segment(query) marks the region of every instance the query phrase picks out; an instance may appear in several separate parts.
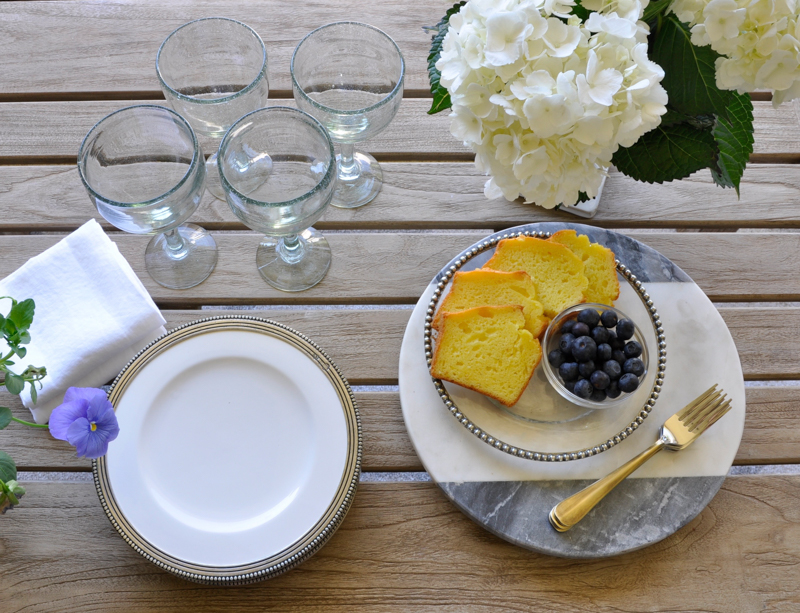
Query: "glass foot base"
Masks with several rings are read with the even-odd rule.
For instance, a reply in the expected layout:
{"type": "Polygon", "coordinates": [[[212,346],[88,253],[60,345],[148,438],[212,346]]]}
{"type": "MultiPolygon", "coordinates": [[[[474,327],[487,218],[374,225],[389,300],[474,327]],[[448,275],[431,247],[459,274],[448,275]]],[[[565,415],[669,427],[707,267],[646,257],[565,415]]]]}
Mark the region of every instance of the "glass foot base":
{"type": "MultiPolygon", "coordinates": [[[[331,205],[340,208],[355,208],[363,206],[372,201],[379,193],[383,185],[382,172],[379,164],[371,155],[361,152],[355,152],[353,158],[357,165],[356,171],[352,173],[352,178],[343,177],[339,171],[331,205]]],[[[337,169],[340,165],[341,155],[336,155],[337,169]]]]}
{"type": "Polygon", "coordinates": [[[217,262],[217,248],[213,237],[204,229],[198,225],[187,223],[171,231],[174,238],[168,241],[166,233],[157,235],[149,242],[145,252],[145,262],[148,273],[158,284],[171,289],[188,289],[201,283],[211,274],[217,262]],[[170,243],[178,247],[173,249],[170,243]]]}
{"type": "Polygon", "coordinates": [[[289,262],[281,256],[281,250],[285,251],[282,238],[265,237],[260,244],[256,256],[257,267],[261,275],[268,284],[282,291],[297,292],[311,288],[322,280],[330,267],[331,255],[329,244],[322,234],[310,227],[298,235],[299,245],[294,253],[288,255],[289,262]]]}

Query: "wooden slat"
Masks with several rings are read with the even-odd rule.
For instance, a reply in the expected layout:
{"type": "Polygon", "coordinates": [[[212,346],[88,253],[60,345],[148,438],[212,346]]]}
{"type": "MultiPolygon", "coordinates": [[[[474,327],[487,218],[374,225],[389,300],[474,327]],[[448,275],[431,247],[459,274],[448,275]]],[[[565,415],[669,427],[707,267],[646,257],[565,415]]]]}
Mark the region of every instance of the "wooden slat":
{"type": "MultiPolygon", "coordinates": [[[[10,102],[0,104],[0,158],[39,158],[52,156],[76,159],[81,141],[91,127],[110,112],[131,104],[142,103],[153,104],[152,100],[116,100],[81,102],[10,102]]],[[[448,112],[430,116],[426,114],[431,102],[427,99],[405,98],[394,120],[384,131],[363,145],[364,149],[378,156],[413,155],[438,161],[446,158],[447,154],[470,155],[470,150],[450,134],[448,112]]],[[[771,102],[755,101],[754,106],[755,154],[795,153],[789,143],[800,141],[800,125],[791,105],[784,105],[778,109],[772,109],[771,102]]],[[[295,101],[288,99],[276,99],[269,104],[293,106],[295,101]]],[[[211,152],[210,141],[201,139],[206,154],[211,152]]]]}
{"type": "MultiPolygon", "coordinates": [[[[737,199],[735,192],[715,186],[708,171],[702,171],[685,180],[659,185],[636,182],[617,172],[612,172],[604,188],[600,209],[590,223],[607,227],[800,227],[800,176],[795,165],[751,164],[746,170],[741,186],[741,199],[737,199]]],[[[485,178],[470,162],[439,163],[383,162],[384,186],[378,197],[368,206],[355,209],[329,208],[316,227],[322,229],[393,228],[493,228],[498,230],[530,222],[578,219],[567,213],[500,199],[488,200],[482,195],[485,178]]],[[[74,165],[0,166],[0,231],[71,230],[93,217],[110,229],[110,225],[98,214],[88,197],[74,165]]],[[[245,229],[225,202],[214,198],[207,193],[192,220],[211,230],[245,229]]]]}
{"type": "MultiPolygon", "coordinates": [[[[308,303],[332,302],[388,303],[415,302],[434,275],[454,256],[486,235],[488,231],[438,232],[419,233],[367,232],[327,233],[333,254],[331,269],[320,284],[305,292],[289,294],[273,289],[262,280],[254,264],[255,252],[261,236],[250,233],[215,233],[220,257],[215,272],[203,283],[189,291],[169,290],[153,282],[144,269],[143,254],[149,237],[116,233],[111,236],[156,301],[165,306],[209,304],[308,303]]],[[[626,233],[658,250],[684,269],[713,300],[800,300],[800,277],[796,273],[796,255],[800,249],[800,233],[763,232],[751,233],[710,233],[640,232],[633,230],[626,233]]],[[[0,262],[0,279],[19,268],[27,259],[40,253],[60,239],[58,235],[0,236],[0,250],[5,256],[0,262]]]]}
{"type": "MultiPolygon", "coordinates": [[[[750,387],[746,388],[747,408],[744,434],[734,462],[737,465],[790,463],[800,463],[800,386],[793,385],[785,387],[750,387]]],[[[416,453],[408,436],[402,416],[398,392],[357,392],[356,396],[363,428],[363,471],[423,471],[424,467],[416,453]]],[[[21,470],[91,470],[91,461],[75,456],[74,449],[65,443],[51,438],[47,432],[12,424],[6,431],[0,431],[0,448],[11,455],[21,470]]],[[[17,399],[0,392],[0,403],[13,407],[14,414],[24,420],[31,417],[17,399]]]]}
{"type": "Polygon", "coordinates": [[[529,611],[628,613],[646,611],[795,611],[800,605],[796,585],[800,555],[800,513],[796,499],[800,478],[796,476],[730,477],[705,511],[673,536],[646,549],[609,560],[575,561],[536,554],[502,541],[467,519],[431,483],[361,483],[348,516],[330,542],[302,566],[267,582],[240,587],[218,588],[191,584],[167,574],[135,553],[116,533],[104,515],[91,484],[30,483],[22,505],[4,517],[0,543],[0,609],[6,613],[169,610],[196,613],[221,610],[258,611],[529,611]]]}
{"type": "MultiPolygon", "coordinates": [[[[454,256],[482,238],[488,231],[456,233],[333,233],[326,235],[332,251],[332,263],[326,277],[312,289],[292,294],[273,289],[261,278],[255,265],[255,253],[262,236],[249,233],[215,234],[219,255],[216,269],[206,281],[188,291],[166,289],[153,282],[144,269],[144,249],[150,237],[116,234],[111,236],[156,301],[164,305],[259,303],[368,302],[415,302],[435,274],[454,256]]],[[[0,253],[7,254],[0,262],[0,279],[15,270],[29,258],[58,241],[60,236],[0,236],[0,253]]]]}
{"type": "MultiPolygon", "coordinates": [[[[410,310],[320,310],[302,311],[270,310],[245,313],[278,321],[299,330],[317,342],[331,357],[352,384],[396,384],[399,352],[410,310]]],[[[724,308],[721,311],[738,347],[745,377],[749,379],[781,378],[800,379],[800,362],[793,335],[782,334],[780,330],[800,328],[800,309],[724,308]]],[[[800,386],[789,385],[784,387],[757,386],[747,388],[747,418],[744,437],[736,459],[737,464],[800,462],[800,386]]],[[[407,436],[401,414],[398,395],[393,392],[358,392],[357,397],[361,413],[364,436],[364,470],[422,470],[421,465],[407,436]]],[[[89,461],[76,458],[71,447],[50,438],[47,432],[14,425],[0,433],[0,448],[11,454],[22,468],[28,469],[90,469],[89,461]]],[[[167,311],[168,327],[174,327],[202,317],[243,312],[239,311],[167,311]]],[[[29,420],[29,414],[16,397],[0,391],[0,406],[10,406],[17,417],[29,420]]]]}
{"type": "Polygon", "coordinates": [[[383,0],[366,3],[353,2],[332,4],[323,0],[313,0],[299,4],[273,0],[259,3],[256,10],[248,0],[171,0],[167,3],[157,0],[69,1],[0,2],[0,54],[4,59],[0,94],[86,92],[160,91],[154,67],[158,47],[171,31],[187,22],[201,17],[224,16],[244,22],[257,31],[264,41],[268,56],[270,83],[272,90],[291,91],[289,67],[292,52],[301,39],[312,29],[333,21],[350,20],[365,22],[380,28],[394,38],[404,55],[407,66],[406,89],[424,89],[428,87],[426,68],[430,37],[420,26],[436,24],[453,3],[416,0],[383,0]]]}

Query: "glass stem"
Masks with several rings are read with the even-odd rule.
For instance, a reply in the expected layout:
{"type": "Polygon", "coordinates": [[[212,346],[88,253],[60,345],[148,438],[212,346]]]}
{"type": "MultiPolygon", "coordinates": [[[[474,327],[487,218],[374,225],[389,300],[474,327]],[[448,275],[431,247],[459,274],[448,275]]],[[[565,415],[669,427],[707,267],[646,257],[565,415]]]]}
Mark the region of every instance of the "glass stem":
{"type": "Polygon", "coordinates": [[[298,235],[295,234],[290,236],[284,237],[279,241],[278,247],[278,251],[282,259],[289,264],[294,264],[298,262],[303,258],[305,249],[303,242],[298,235]]]}
{"type": "Polygon", "coordinates": [[[177,228],[174,228],[164,233],[164,237],[166,242],[166,246],[165,251],[170,258],[176,260],[183,259],[188,253],[184,240],[180,235],[177,228]]]}
{"type": "Polygon", "coordinates": [[[354,143],[340,143],[340,149],[341,153],[339,159],[338,178],[342,181],[352,181],[356,179],[360,176],[360,165],[354,160],[354,143]]]}

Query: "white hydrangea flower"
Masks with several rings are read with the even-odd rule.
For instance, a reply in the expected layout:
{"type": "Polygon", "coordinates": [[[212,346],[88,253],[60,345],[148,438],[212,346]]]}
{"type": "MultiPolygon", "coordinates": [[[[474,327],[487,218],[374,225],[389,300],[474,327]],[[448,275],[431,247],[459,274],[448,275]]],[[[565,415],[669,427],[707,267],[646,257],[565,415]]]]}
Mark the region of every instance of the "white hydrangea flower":
{"type": "Polygon", "coordinates": [[[797,0],[675,0],[669,9],[691,27],[693,45],[709,46],[722,56],[716,62],[717,87],[744,93],[757,89],[772,89],[774,106],[800,96],[800,7],[797,0]]]}
{"type": "Polygon", "coordinates": [[[483,191],[488,198],[519,198],[549,208],[577,203],[580,191],[594,198],[618,147],[633,145],[644,133],[658,126],[666,109],[667,95],[660,83],[665,71],[647,58],[647,25],[639,21],[649,0],[584,0],[583,5],[595,11],[585,23],[569,13],[573,0],[471,0],[451,19],[437,66],[441,74],[441,84],[448,89],[452,100],[451,133],[476,152],[476,167],[490,176],[483,191]]]}

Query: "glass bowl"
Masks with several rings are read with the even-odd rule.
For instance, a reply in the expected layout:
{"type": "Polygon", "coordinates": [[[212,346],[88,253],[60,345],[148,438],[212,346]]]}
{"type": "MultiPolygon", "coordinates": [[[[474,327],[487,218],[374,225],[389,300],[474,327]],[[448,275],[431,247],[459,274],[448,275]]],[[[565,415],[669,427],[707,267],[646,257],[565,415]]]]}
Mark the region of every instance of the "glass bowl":
{"type": "MultiPolygon", "coordinates": [[[[617,407],[625,403],[634,392],[627,393],[623,392],[615,399],[607,398],[602,401],[595,401],[579,397],[566,388],[557,370],[549,362],[548,356],[551,351],[558,348],[558,343],[561,336],[560,331],[565,322],[576,319],[579,312],[589,308],[597,310],[601,315],[606,311],[614,311],[617,315],[618,321],[624,319],[632,319],[618,309],[610,306],[596,303],[585,303],[572,306],[558,314],[549,324],[542,341],[542,364],[547,380],[556,391],[565,399],[577,405],[585,408],[605,410],[617,407]]],[[[634,333],[631,339],[636,341],[642,346],[642,353],[639,357],[643,362],[645,369],[639,378],[640,387],[647,374],[649,363],[649,356],[648,347],[644,336],[634,321],[634,333]]]]}

